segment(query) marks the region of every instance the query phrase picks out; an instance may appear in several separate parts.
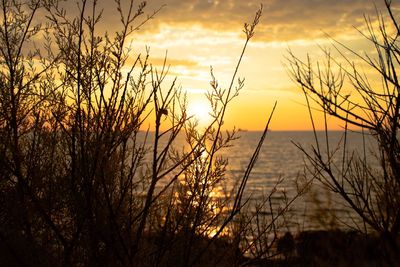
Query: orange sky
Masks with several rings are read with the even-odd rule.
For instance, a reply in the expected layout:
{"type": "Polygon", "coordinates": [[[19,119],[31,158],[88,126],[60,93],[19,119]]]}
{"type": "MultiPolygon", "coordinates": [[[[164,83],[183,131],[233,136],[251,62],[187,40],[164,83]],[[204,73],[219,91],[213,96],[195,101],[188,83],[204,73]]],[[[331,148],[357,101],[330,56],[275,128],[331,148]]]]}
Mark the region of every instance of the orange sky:
{"type": "MultiPolygon", "coordinates": [[[[225,125],[230,128],[234,126],[250,130],[260,130],[264,128],[265,123],[275,101],[279,102],[271,126],[271,130],[301,130],[310,129],[311,125],[302,92],[289,78],[285,57],[289,48],[300,58],[304,58],[308,52],[314,59],[321,59],[323,54],[317,46],[330,47],[331,41],[327,38],[327,34],[359,51],[371,49],[354,27],[364,30],[364,14],[370,15],[375,19],[374,1],[366,0],[284,0],[263,0],[264,12],[254,38],[250,43],[239,71],[239,77],[245,78],[245,86],[236,99],[228,109],[225,125]]],[[[137,53],[145,51],[146,45],[150,47],[150,60],[155,66],[160,65],[167,50],[171,77],[178,77],[178,83],[187,94],[190,102],[201,98],[205,99],[204,94],[210,87],[210,67],[211,65],[221,87],[227,88],[244,42],[243,23],[251,20],[260,4],[260,0],[152,0],[146,9],[149,13],[165,3],[164,8],[138,32],[133,35],[133,44],[137,53]]],[[[105,14],[103,24],[109,26],[118,23],[115,17],[105,14]]],[[[330,127],[337,130],[340,126],[338,122],[331,118],[330,127]]],[[[113,11],[111,1],[107,1],[105,8],[107,12],[113,11]]],[[[376,0],[375,5],[383,10],[383,0],[376,0]]],[[[317,120],[321,129],[321,120],[317,120]]]]}

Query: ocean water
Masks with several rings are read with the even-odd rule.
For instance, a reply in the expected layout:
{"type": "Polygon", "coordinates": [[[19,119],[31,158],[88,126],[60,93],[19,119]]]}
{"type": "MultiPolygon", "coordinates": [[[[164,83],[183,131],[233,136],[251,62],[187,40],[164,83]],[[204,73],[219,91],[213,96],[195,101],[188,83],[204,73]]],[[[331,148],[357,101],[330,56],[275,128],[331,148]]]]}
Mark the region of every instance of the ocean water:
{"type": "MultiPolygon", "coordinates": [[[[294,144],[300,145],[308,153],[312,154],[312,149],[317,147],[314,133],[310,131],[272,131],[267,134],[257,162],[253,169],[248,182],[246,192],[254,201],[261,200],[263,195],[268,195],[281,179],[277,187],[277,193],[271,196],[276,199],[275,204],[282,206],[282,192],[284,192],[289,200],[298,194],[297,184],[311,178],[309,173],[305,170],[310,164],[305,153],[294,144]]],[[[299,197],[292,203],[287,215],[287,222],[292,231],[298,231],[314,229],[357,227],[362,227],[362,223],[359,219],[339,196],[331,193],[318,180],[314,180],[306,193],[299,197]]],[[[240,132],[241,138],[235,141],[234,145],[226,151],[226,155],[229,159],[229,179],[238,179],[242,176],[251,156],[255,149],[262,133],[258,132],[240,132]]],[[[357,153],[363,156],[365,150],[369,163],[374,164],[379,164],[373,154],[376,150],[376,146],[372,137],[358,132],[348,132],[346,136],[347,153],[357,153]]],[[[343,156],[344,131],[331,131],[326,133],[322,131],[316,133],[320,149],[325,152],[329,149],[332,154],[334,150],[333,162],[339,164],[343,156]]]]}
{"type": "MultiPolygon", "coordinates": [[[[307,162],[307,156],[295,144],[302,146],[308,153],[312,153],[312,146],[316,147],[315,137],[313,131],[274,131],[268,133],[261,150],[256,164],[251,174],[248,184],[248,190],[257,195],[260,191],[269,190],[274,186],[279,179],[283,178],[284,182],[283,184],[288,190],[292,189],[293,182],[298,176],[303,174],[305,165],[307,162]]],[[[246,168],[250,158],[254,151],[261,136],[262,132],[240,132],[240,139],[236,140],[231,147],[226,150],[225,156],[229,158],[229,166],[230,174],[234,176],[240,176],[246,168]]],[[[347,146],[349,151],[355,151],[362,152],[362,146],[370,147],[372,139],[367,137],[368,140],[363,139],[362,134],[358,132],[349,132],[347,135],[347,146]]],[[[329,150],[334,151],[338,162],[342,155],[342,148],[344,140],[344,133],[341,131],[330,131],[328,135],[329,150]]],[[[326,133],[322,131],[316,133],[321,151],[326,151],[326,133]]]]}
{"type": "MultiPolygon", "coordinates": [[[[246,187],[245,197],[250,199],[249,205],[254,205],[275,188],[277,192],[271,196],[276,209],[283,205],[283,192],[290,199],[296,196],[298,192],[296,182],[311,178],[304,170],[309,165],[306,155],[295,144],[302,146],[306,152],[312,153],[312,146],[317,147],[313,131],[270,131],[267,135],[256,163],[252,171],[246,187]]],[[[361,222],[339,197],[324,189],[320,182],[314,180],[309,190],[303,195],[295,200],[286,215],[287,225],[293,231],[339,227],[353,227],[360,226],[361,222]]],[[[243,175],[263,132],[247,131],[242,131],[237,134],[241,137],[233,141],[232,146],[222,151],[221,155],[229,160],[227,176],[225,181],[227,188],[232,188],[243,175]]],[[[339,163],[343,155],[344,131],[331,131],[326,134],[322,131],[316,133],[321,151],[336,151],[332,162],[339,163]],[[326,146],[328,140],[329,147],[326,146]]],[[[348,132],[346,137],[347,151],[362,154],[365,148],[368,154],[377,150],[372,138],[359,132],[348,132]]],[[[184,136],[179,136],[174,146],[179,149],[180,146],[184,147],[184,136]]],[[[378,164],[373,156],[368,156],[368,160],[373,164],[378,164]]],[[[159,185],[163,185],[162,180],[159,185]]]]}

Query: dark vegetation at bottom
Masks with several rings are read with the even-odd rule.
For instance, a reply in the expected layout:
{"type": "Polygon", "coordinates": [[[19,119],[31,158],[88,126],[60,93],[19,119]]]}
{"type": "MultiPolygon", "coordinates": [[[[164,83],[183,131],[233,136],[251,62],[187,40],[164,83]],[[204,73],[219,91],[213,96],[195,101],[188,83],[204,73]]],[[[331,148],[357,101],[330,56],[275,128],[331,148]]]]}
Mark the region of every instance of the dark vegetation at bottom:
{"type": "Polygon", "coordinates": [[[284,266],[292,267],[321,266],[352,266],[356,267],[391,266],[400,266],[399,256],[392,248],[388,246],[385,237],[379,237],[375,235],[367,235],[353,231],[329,230],[319,230],[317,231],[304,231],[293,237],[290,233],[286,233],[283,237],[278,240],[277,246],[281,253],[277,258],[261,260],[256,262],[252,262],[249,266],[283,267],[284,266]]]}
{"type": "MultiPolygon", "coordinates": [[[[169,238],[169,242],[161,242],[160,235],[144,236],[137,258],[133,266],[185,266],[184,257],[185,250],[188,241],[186,237],[180,234],[169,238]]],[[[0,266],[14,267],[21,266],[62,266],[62,264],[54,255],[50,255],[46,250],[37,247],[28,241],[15,236],[0,243],[0,266]]],[[[246,258],[241,254],[237,246],[234,246],[231,241],[223,238],[219,238],[209,245],[209,239],[204,237],[196,236],[191,242],[192,250],[192,254],[199,253],[206,248],[206,253],[195,262],[194,266],[235,266],[241,263],[245,262],[246,258]]],[[[117,260],[105,251],[98,254],[98,259],[92,261],[92,266],[120,266],[117,260]]]]}
{"type": "MultiPolygon", "coordinates": [[[[227,238],[218,238],[209,246],[209,238],[197,236],[191,241],[194,255],[206,248],[206,252],[193,266],[254,266],[277,267],[335,266],[339,267],[344,266],[363,267],[400,266],[399,255],[388,246],[385,237],[379,237],[375,235],[366,235],[353,231],[329,230],[330,231],[320,230],[318,231],[304,231],[294,236],[288,232],[277,240],[276,246],[272,249],[277,251],[277,256],[265,259],[256,259],[243,255],[237,245],[227,238]]],[[[183,255],[188,240],[183,233],[168,237],[170,245],[166,247],[160,235],[145,236],[141,248],[142,256],[140,252],[136,266],[184,266],[183,255]]],[[[27,241],[14,235],[13,238],[0,243],[0,266],[60,266],[56,259],[52,258],[47,252],[34,246],[27,241]],[[17,251],[9,248],[19,248],[17,251]]],[[[111,258],[107,258],[107,255],[99,255],[98,263],[102,266],[114,266],[111,258]]]]}

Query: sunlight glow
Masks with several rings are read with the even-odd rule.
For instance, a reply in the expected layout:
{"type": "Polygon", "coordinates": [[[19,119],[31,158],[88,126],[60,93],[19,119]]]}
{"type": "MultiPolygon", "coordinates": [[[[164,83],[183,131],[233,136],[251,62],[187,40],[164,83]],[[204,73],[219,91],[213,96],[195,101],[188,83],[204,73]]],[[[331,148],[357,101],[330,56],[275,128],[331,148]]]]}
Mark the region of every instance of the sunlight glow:
{"type": "Polygon", "coordinates": [[[200,127],[204,127],[211,123],[212,119],[211,115],[210,114],[212,111],[210,104],[207,100],[194,99],[191,101],[189,101],[187,109],[188,115],[198,122],[197,123],[200,127]]]}

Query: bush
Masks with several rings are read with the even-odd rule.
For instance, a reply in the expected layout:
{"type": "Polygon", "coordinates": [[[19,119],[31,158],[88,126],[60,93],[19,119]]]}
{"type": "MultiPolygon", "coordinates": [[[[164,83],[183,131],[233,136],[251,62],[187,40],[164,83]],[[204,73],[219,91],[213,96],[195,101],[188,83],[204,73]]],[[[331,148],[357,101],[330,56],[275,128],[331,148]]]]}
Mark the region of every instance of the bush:
{"type": "MultiPolygon", "coordinates": [[[[149,55],[133,57],[127,39],[133,32],[156,15],[159,9],[144,17],[146,2],[141,2],[135,10],[134,0],[128,1],[128,8],[122,8],[121,1],[115,0],[116,8],[121,21],[120,29],[113,33],[97,34],[97,26],[101,18],[102,11],[97,10],[97,2],[79,1],[77,8],[78,16],[73,17],[63,8],[64,2],[31,0],[27,1],[1,1],[0,50],[0,216],[1,264],[56,266],[119,266],[158,265],[172,262],[185,266],[209,261],[205,252],[213,254],[213,262],[229,258],[230,263],[243,260],[240,254],[255,246],[239,247],[246,231],[242,229],[226,239],[219,238],[238,223],[233,219],[244,218],[242,209],[247,202],[242,196],[268,129],[269,121],[247,169],[237,187],[216,202],[211,192],[223,183],[226,176],[227,160],[218,156],[219,150],[227,148],[236,137],[236,131],[223,132],[222,127],[228,104],[237,96],[244,84],[242,80],[234,87],[239,65],[261,15],[261,8],[256,14],[253,22],[244,26],[245,44],[229,86],[226,90],[221,89],[212,73],[212,87],[208,97],[213,107],[213,122],[200,134],[185,111],[185,97],[175,86],[175,81],[165,87],[166,67],[156,70],[149,62],[149,55]],[[188,150],[177,150],[177,135],[185,132],[188,150]],[[143,132],[143,123],[154,117],[154,131],[143,132]],[[39,12],[47,14],[41,24],[37,24],[39,12]],[[127,72],[128,60],[132,63],[127,72]]],[[[255,240],[273,229],[279,213],[254,236],[255,240]]],[[[250,229],[253,218],[239,223],[250,229]]]]}
{"type": "Polygon", "coordinates": [[[316,143],[311,152],[298,145],[308,158],[310,164],[308,169],[312,179],[317,179],[333,192],[337,194],[357,216],[361,219],[362,223],[356,226],[357,230],[367,233],[371,231],[378,233],[385,242],[387,250],[387,259],[397,261],[399,252],[398,243],[400,228],[400,193],[399,128],[399,109],[400,103],[398,74],[399,58],[399,19],[391,0],[386,0],[387,16],[377,11],[377,20],[379,24],[376,28],[373,21],[366,17],[366,24],[368,32],[363,35],[372,45],[374,52],[359,53],[338,42],[334,47],[342,57],[335,59],[329,51],[325,50],[326,63],[313,65],[310,58],[305,62],[290,54],[291,75],[294,80],[303,90],[309,109],[313,125],[313,112],[314,104],[324,112],[326,140],[325,144],[315,136],[316,143]],[[366,145],[358,151],[349,151],[347,141],[348,126],[356,127],[361,130],[364,135],[359,136],[365,140],[368,131],[378,145],[378,150],[370,149],[366,145]],[[344,133],[341,143],[334,147],[329,142],[329,134],[327,120],[327,116],[334,116],[344,122],[344,133]],[[373,75],[377,75],[382,83],[378,86],[371,82],[373,75]],[[349,55],[355,56],[359,63],[354,63],[349,55]],[[371,157],[376,160],[371,162],[371,157]]]}

